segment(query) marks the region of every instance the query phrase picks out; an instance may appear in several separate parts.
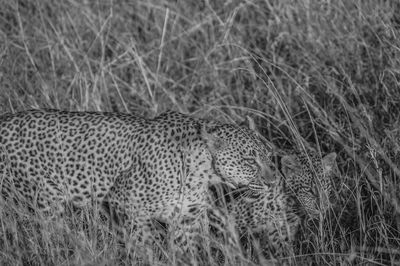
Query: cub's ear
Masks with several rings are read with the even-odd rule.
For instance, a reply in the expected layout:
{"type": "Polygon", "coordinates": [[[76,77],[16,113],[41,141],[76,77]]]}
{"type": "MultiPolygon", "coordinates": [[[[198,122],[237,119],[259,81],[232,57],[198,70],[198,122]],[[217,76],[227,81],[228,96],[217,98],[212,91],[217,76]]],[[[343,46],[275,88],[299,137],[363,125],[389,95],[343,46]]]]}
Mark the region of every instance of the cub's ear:
{"type": "Polygon", "coordinates": [[[337,154],[334,152],[327,154],[322,160],[323,173],[326,174],[336,170],[336,160],[337,154]]]}
{"type": "Polygon", "coordinates": [[[282,173],[284,174],[285,178],[288,178],[293,175],[296,171],[296,170],[300,168],[300,166],[296,156],[292,155],[285,155],[287,156],[283,156],[281,160],[282,173]]]}
{"type": "Polygon", "coordinates": [[[218,136],[217,132],[218,130],[216,126],[211,126],[206,124],[202,126],[201,131],[201,136],[202,138],[205,142],[209,150],[213,153],[216,151],[223,149],[225,147],[226,143],[222,138],[218,136]]]}

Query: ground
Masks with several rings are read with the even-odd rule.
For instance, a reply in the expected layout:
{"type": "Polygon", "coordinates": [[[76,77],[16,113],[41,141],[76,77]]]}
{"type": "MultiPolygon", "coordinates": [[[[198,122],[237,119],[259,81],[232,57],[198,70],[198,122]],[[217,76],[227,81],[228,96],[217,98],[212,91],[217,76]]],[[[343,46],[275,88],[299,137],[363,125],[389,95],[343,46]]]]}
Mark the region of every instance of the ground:
{"type": "MultiPolygon", "coordinates": [[[[296,1],[292,0],[274,1],[171,1],[163,0],[141,1],[3,1],[0,16],[0,113],[42,107],[71,110],[118,111],[150,116],[171,109],[202,117],[241,124],[249,115],[261,129],[261,133],[279,147],[286,149],[296,145],[312,146],[324,154],[336,152],[338,166],[343,180],[338,188],[340,203],[327,217],[307,223],[302,227],[291,262],[299,264],[332,264],[367,263],[398,264],[400,260],[399,145],[400,55],[400,4],[396,1],[296,1]]],[[[129,258],[121,259],[113,235],[91,210],[81,212],[81,217],[45,222],[39,217],[30,217],[11,206],[0,207],[0,265],[112,264],[118,261],[129,265],[129,258]]],[[[166,251],[170,265],[180,260],[171,249],[166,251]]],[[[242,264],[250,263],[243,257],[242,264]]]]}

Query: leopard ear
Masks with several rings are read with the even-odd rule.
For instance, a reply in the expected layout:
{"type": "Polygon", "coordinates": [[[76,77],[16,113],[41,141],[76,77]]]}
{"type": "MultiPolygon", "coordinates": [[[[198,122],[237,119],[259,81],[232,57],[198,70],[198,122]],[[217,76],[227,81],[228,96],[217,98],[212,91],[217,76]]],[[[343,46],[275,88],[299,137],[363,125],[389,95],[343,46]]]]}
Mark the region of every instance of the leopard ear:
{"type": "Polygon", "coordinates": [[[209,150],[213,153],[224,148],[226,144],[226,142],[221,138],[217,135],[217,127],[206,124],[202,126],[201,131],[201,136],[202,138],[205,142],[209,150]]]}
{"type": "Polygon", "coordinates": [[[251,117],[247,116],[246,117],[247,124],[246,124],[250,130],[252,130],[258,132],[257,128],[254,121],[251,117]]]}
{"type": "Polygon", "coordinates": [[[250,116],[246,116],[246,120],[240,123],[239,126],[248,128],[249,129],[253,132],[254,132],[256,136],[258,136],[261,141],[269,148],[272,149],[274,148],[273,144],[268,141],[260,132],[257,127],[254,121],[250,116]]]}
{"type": "Polygon", "coordinates": [[[330,172],[335,170],[336,168],[336,160],[337,154],[334,152],[328,154],[322,159],[323,173],[325,174],[330,173],[330,172]]]}
{"type": "Polygon", "coordinates": [[[300,167],[296,156],[292,155],[287,155],[282,157],[281,162],[282,172],[286,178],[288,178],[292,176],[296,171],[300,167]]]}
{"type": "Polygon", "coordinates": [[[246,116],[246,119],[243,121],[239,123],[240,128],[241,127],[244,127],[250,129],[252,131],[257,132],[255,133],[259,134],[259,132],[256,125],[254,121],[250,116],[246,116]]]}

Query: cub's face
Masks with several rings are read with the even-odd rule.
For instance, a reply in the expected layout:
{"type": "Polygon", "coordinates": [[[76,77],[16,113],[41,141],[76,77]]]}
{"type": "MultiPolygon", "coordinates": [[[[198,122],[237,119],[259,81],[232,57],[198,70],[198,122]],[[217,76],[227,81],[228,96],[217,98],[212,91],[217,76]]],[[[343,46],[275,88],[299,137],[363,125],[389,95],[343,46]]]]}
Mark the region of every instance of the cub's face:
{"type": "Polygon", "coordinates": [[[321,214],[325,213],[333,203],[334,191],[333,181],[337,179],[338,173],[336,162],[336,153],[331,153],[322,158],[318,154],[309,152],[308,154],[297,154],[283,157],[281,162],[282,166],[282,171],[285,176],[286,184],[289,191],[299,202],[306,211],[311,217],[317,217],[321,214]]]}

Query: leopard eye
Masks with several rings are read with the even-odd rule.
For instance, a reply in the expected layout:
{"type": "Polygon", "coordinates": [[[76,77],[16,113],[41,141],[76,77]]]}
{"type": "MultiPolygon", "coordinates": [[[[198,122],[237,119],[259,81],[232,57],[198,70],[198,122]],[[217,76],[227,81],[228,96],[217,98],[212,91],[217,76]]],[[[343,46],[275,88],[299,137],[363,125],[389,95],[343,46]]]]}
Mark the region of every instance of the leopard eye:
{"type": "Polygon", "coordinates": [[[247,158],[245,159],[247,163],[254,165],[258,164],[257,163],[257,161],[255,159],[251,158],[247,158]]]}

